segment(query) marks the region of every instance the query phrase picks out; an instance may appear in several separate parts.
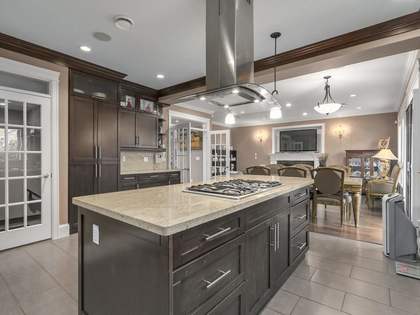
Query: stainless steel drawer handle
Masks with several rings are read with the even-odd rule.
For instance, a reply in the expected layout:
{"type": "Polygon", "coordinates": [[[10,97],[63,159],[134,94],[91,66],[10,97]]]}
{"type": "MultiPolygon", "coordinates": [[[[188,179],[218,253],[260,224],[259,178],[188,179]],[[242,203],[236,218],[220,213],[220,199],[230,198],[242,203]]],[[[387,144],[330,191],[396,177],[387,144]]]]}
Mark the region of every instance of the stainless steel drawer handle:
{"type": "Polygon", "coordinates": [[[125,177],[121,180],[134,180],[137,178],[133,177],[125,177]]]}
{"type": "Polygon", "coordinates": [[[226,227],[228,228],[218,228],[219,230],[219,232],[217,232],[211,235],[205,234],[202,235],[205,237],[205,241],[209,241],[220,236],[225,233],[231,230],[233,228],[229,227],[226,227]]]}
{"type": "Polygon", "coordinates": [[[184,256],[191,253],[192,252],[200,248],[198,247],[200,246],[196,246],[180,254],[182,256],[184,256]]]}
{"type": "Polygon", "coordinates": [[[297,246],[297,247],[299,250],[300,251],[306,247],[307,243],[306,242],[302,243],[302,244],[297,246]]]}
{"type": "Polygon", "coordinates": [[[298,199],[306,195],[306,192],[305,192],[303,193],[302,193],[295,195],[295,198],[298,199]]]}
{"type": "Polygon", "coordinates": [[[209,289],[215,285],[220,281],[231,273],[231,270],[225,271],[219,270],[217,271],[221,273],[221,275],[213,281],[203,280],[203,281],[207,284],[206,289],[209,289]]]}
{"type": "Polygon", "coordinates": [[[300,216],[296,218],[298,220],[302,220],[307,218],[307,217],[306,213],[305,215],[300,216]]]}

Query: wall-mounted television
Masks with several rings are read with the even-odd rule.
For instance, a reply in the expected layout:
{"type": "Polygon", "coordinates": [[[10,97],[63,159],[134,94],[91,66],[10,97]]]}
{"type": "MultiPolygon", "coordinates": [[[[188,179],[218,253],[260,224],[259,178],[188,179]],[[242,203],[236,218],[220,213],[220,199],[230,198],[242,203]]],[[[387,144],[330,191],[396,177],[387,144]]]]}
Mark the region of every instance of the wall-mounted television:
{"type": "Polygon", "coordinates": [[[279,144],[280,152],[295,152],[312,151],[316,152],[318,150],[317,146],[318,138],[317,134],[319,130],[315,129],[286,130],[280,131],[279,136],[279,144]]]}

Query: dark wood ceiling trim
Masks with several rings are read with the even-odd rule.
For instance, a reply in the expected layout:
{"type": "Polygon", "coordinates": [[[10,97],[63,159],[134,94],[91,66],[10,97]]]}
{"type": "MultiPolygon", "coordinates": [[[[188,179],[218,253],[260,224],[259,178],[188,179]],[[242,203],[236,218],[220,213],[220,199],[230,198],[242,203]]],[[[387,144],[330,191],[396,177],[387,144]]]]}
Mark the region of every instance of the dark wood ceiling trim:
{"type": "Polygon", "coordinates": [[[111,79],[119,80],[125,78],[126,74],[86,61],[79,59],[63,53],[52,50],[48,48],[25,41],[0,32],[0,47],[9,50],[24,54],[36,58],[57,64],[66,66],[66,67],[87,73],[111,79]]]}
{"type": "MultiPolygon", "coordinates": [[[[254,71],[259,72],[283,65],[292,63],[311,58],[339,50],[374,41],[416,30],[420,28],[420,11],[410,14],[354,31],[328,39],[265,58],[258,60],[254,62],[254,71]]],[[[159,97],[167,96],[200,87],[205,86],[205,77],[201,77],[196,79],[185,82],[159,90],[159,97]]]]}
{"type": "Polygon", "coordinates": [[[153,98],[156,99],[158,98],[158,90],[145,86],[138,84],[137,83],[122,79],[122,80],[118,81],[120,82],[120,88],[122,89],[126,89],[133,90],[137,93],[143,96],[148,96],[153,98]]]}

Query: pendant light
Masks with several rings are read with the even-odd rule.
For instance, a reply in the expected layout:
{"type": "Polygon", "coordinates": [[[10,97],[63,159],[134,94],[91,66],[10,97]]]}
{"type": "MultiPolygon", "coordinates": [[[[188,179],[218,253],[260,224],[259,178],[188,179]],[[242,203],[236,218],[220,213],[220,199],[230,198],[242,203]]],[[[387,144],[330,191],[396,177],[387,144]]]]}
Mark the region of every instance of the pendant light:
{"type": "MultiPolygon", "coordinates": [[[[281,106],[278,105],[271,108],[270,111],[269,118],[272,119],[281,119],[282,117],[282,113],[281,106]]],[[[275,43],[274,53],[274,57],[277,53],[277,39],[281,36],[281,32],[274,32],[269,36],[274,39],[275,43]]],[[[276,87],[277,78],[276,75],[276,66],[274,69],[274,89],[271,94],[277,99],[278,99],[279,92],[278,91],[276,87]]]]}
{"type": "Polygon", "coordinates": [[[232,125],[236,123],[236,119],[233,113],[232,112],[228,112],[226,116],[225,117],[225,124],[228,125],[232,125]]]}
{"type": "Polygon", "coordinates": [[[325,94],[324,98],[321,103],[317,102],[319,103],[314,107],[315,111],[316,111],[321,114],[328,115],[333,113],[339,110],[343,105],[340,103],[335,102],[331,95],[329,82],[328,82],[331,77],[330,75],[324,77],[325,81],[326,79],[324,90],[325,88],[325,94]]]}

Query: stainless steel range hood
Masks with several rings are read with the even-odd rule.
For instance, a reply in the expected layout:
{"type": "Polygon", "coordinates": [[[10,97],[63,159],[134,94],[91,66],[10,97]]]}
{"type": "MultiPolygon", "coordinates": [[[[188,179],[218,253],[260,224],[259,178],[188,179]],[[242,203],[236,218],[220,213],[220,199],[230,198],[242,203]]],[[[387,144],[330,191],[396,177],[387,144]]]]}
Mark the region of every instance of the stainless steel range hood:
{"type": "Polygon", "coordinates": [[[192,101],[202,100],[221,107],[227,105],[231,107],[261,102],[266,102],[270,104],[278,104],[276,100],[267,89],[254,83],[254,51],[253,10],[253,0],[206,0],[206,91],[177,99],[175,103],[188,103],[192,101]]]}

